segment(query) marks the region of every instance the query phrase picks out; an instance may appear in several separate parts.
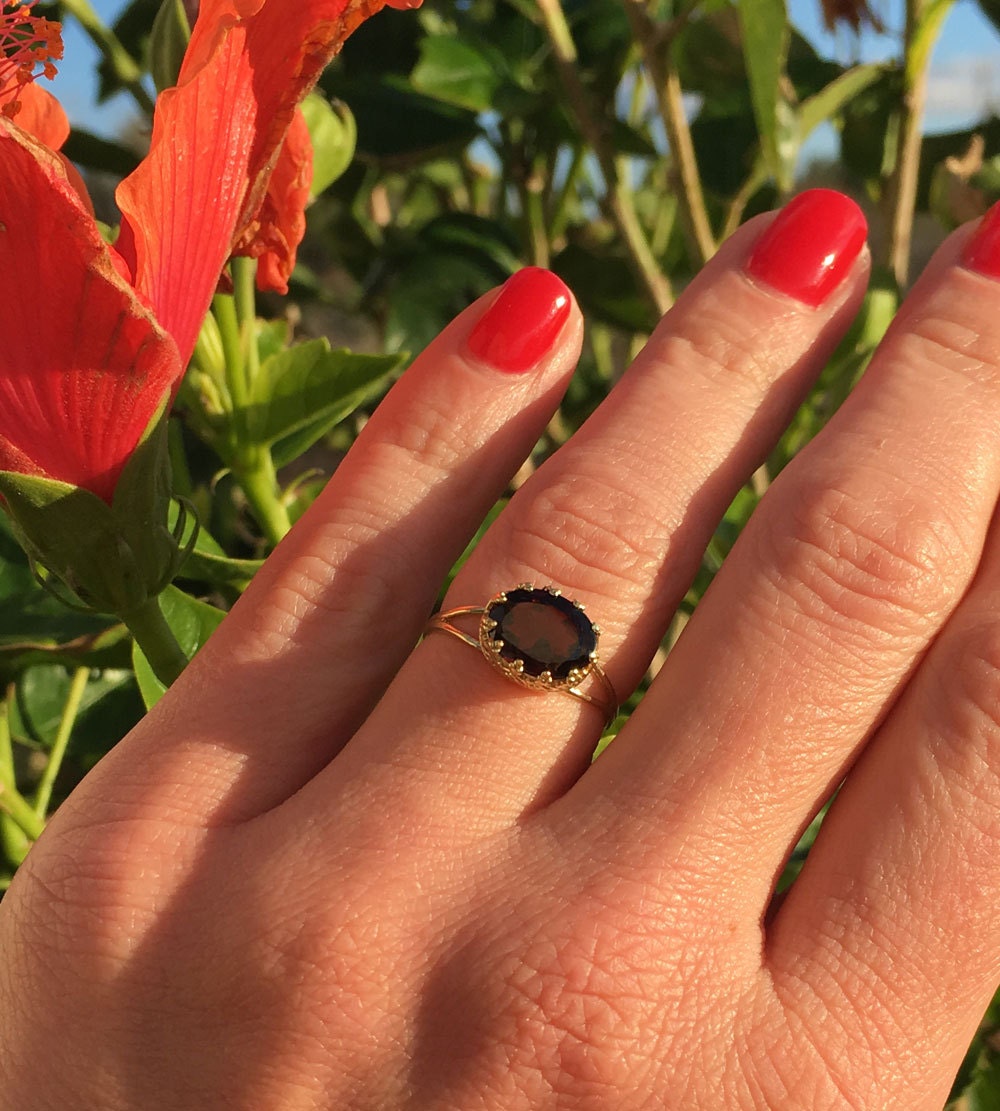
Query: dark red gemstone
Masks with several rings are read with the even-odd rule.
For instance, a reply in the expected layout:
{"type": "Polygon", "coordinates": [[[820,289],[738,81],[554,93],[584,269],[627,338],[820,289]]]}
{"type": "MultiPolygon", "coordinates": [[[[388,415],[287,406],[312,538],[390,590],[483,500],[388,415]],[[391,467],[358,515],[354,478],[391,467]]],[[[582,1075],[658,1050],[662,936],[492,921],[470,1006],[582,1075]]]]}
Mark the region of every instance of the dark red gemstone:
{"type": "Polygon", "coordinates": [[[497,624],[488,634],[490,640],[504,642],[499,656],[506,661],[522,661],[525,675],[536,677],[548,671],[554,679],[567,679],[571,671],[587,667],[596,648],[597,636],[593,626],[586,614],[570,600],[543,589],[520,587],[506,593],[505,599],[490,604],[486,616],[497,624]]]}

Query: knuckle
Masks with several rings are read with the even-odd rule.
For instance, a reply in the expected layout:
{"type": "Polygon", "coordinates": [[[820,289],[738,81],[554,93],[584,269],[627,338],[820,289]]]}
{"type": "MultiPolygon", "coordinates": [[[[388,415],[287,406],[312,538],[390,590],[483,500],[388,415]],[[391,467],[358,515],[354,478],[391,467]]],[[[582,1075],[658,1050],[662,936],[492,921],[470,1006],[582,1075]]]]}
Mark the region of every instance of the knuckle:
{"type": "Polygon", "coordinates": [[[950,301],[948,316],[931,310],[909,322],[907,334],[899,339],[899,357],[905,364],[921,366],[944,372],[950,375],[957,374],[973,383],[980,384],[992,381],[996,367],[1000,365],[1000,339],[983,325],[981,306],[973,298],[968,308],[950,301]]]}
{"type": "MultiPolygon", "coordinates": [[[[780,356],[784,341],[783,320],[770,314],[766,319],[767,333],[763,336],[759,327],[747,325],[748,315],[733,313],[731,300],[713,297],[705,299],[699,307],[697,327],[690,331],[668,335],[652,349],[655,360],[669,366],[684,366],[685,375],[696,374],[711,381],[724,378],[729,390],[737,383],[744,384],[753,395],[763,394],[772,385],[777,372],[785,365],[780,356]]],[[[799,326],[800,322],[795,314],[789,314],[789,322],[799,326]]]]}
{"type": "Polygon", "coordinates": [[[943,516],[909,498],[909,505],[890,497],[861,497],[847,486],[839,486],[803,479],[785,490],[786,518],[775,527],[760,522],[753,530],[764,567],[768,568],[779,590],[807,614],[848,630],[856,628],[906,635],[923,628],[929,616],[945,614],[954,603],[971,564],[969,549],[957,529],[943,516]]]}
{"type": "Polygon", "coordinates": [[[512,514],[505,534],[499,539],[504,558],[517,560],[528,572],[569,588],[604,597],[620,597],[623,582],[641,589],[655,573],[667,524],[654,518],[650,504],[634,489],[609,482],[606,476],[578,474],[571,477],[561,476],[512,514]]]}
{"type": "Polygon", "coordinates": [[[480,408],[476,397],[458,383],[446,398],[415,394],[409,397],[405,408],[398,406],[383,410],[378,416],[380,424],[380,444],[373,448],[372,466],[384,472],[383,478],[390,490],[400,474],[425,469],[429,475],[449,473],[467,457],[476,424],[458,416],[480,408]],[[446,408],[439,404],[439,400],[446,400],[446,408]]]}
{"type": "Polygon", "coordinates": [[[764,360],[762,350],[757,344],[759,337],[732,333],[732,328],[720,323],[691,335],[673,335],[664,345],[659,358],[670,365],[683,365],[686,373],[699,375],[713,381],[723,376],[731,383],[735,381],[744,383],[755,393],[762,393],[774,378],[773,360],[764,360]]]}
{"type": "Polygon", "coordinates": [[[243,653],[255,660],[262,656],[270,658],[293,646],[316,650],[318,617],[331,633],[322,637],[324,655],[344,654],[344,664],[356,662],[359,644],[372,642],[371,630],[379,628],[389,610],[398,603],[399,584],[407,574],[407,547],[394,539],[389,543],[375,524],[348,516],[316,537],[309,550],[292,557],[268,592],[265,603],[254,608],[248,615],[248,634],[233,646],[237,657],[243,653]]]}

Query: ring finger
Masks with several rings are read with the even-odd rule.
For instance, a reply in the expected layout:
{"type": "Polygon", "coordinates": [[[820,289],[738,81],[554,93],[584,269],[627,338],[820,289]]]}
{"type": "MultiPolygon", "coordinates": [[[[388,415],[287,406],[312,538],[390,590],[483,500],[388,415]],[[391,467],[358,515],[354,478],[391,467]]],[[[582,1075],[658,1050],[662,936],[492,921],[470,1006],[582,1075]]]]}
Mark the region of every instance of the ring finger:
{"type": "MultiPolygon", "coordinates": [[[[444,607],[475,606],[516,583],[554,584],[581,602],[601,625],[601,659],[617,692],[624,698],[639,680],[694,572],[701,552],[733,494],[771,446],[858,306],[867,269],[864,220],[855,204],[838,194],[818,189],[796,199],[777,218],[763,217],[742,229],[685,292],[616,389],[581,431],[525,484],[460,572],[444,607]]],[[[561,792],[586,764],[601,726],[600,711],[567,698],[538,696],[518,687],[453,637],[437,634],[421,643],[356,738],[303,795],[303,805],[311,806],[311,790],[328,799],[332,783],[388,767],[421,814],[443,813],[441,791],[448,798],[448,828],[481,829],[502,823],[561,792]]]]}

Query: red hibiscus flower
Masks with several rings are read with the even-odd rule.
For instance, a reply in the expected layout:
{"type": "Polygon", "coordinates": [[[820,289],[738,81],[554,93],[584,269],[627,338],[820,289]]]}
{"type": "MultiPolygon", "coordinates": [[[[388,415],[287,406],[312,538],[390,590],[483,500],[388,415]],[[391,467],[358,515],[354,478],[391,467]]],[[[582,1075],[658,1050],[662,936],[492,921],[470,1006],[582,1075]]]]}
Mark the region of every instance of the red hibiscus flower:
{"type": "Polygon", "coordinates": [[[40,104],[28,110],[29,80],[38,65],[45,65],[45,42],[24,33],[31,18],[29,5],[5,3],[0,8],[0,39],[5,65],[0,70],[0,271],[17,274],[18,297],[0,298],[0,470],[51,478],[90,490],[110,504],[120,472],[149,424],[182,375],[221,272],[233,251],[262,255],[265,280],[281,289],[291,268],[301,212],[289,222],[282,198],[302,196],[302,132],[295,120],[297,105],[353,29],[383,6],[415,7],[407,0],[203,0],[177,83],[157,100],[149,154],[116,193],[123,220],[116,246],[107,246],[63,159],[53,149],[65,138],[40,104]]]}

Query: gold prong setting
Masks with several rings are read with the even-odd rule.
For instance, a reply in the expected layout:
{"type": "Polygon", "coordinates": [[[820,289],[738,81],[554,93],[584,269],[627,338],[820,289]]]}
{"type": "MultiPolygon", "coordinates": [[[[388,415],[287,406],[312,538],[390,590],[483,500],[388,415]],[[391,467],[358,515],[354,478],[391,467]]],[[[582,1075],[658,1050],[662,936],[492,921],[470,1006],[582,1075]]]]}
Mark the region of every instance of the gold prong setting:
{"type": "Polygon", "coordinates": [[[529,583],[521,583],[516,588],[496,594],[484,607],[479,629],[479,642],[486,658],[506,676],[523,686],[542,691],[570,690],[584,680],[596,664],[599,631],[586,615],[583,607],[553,586],[537,587],[529,583]]]}

